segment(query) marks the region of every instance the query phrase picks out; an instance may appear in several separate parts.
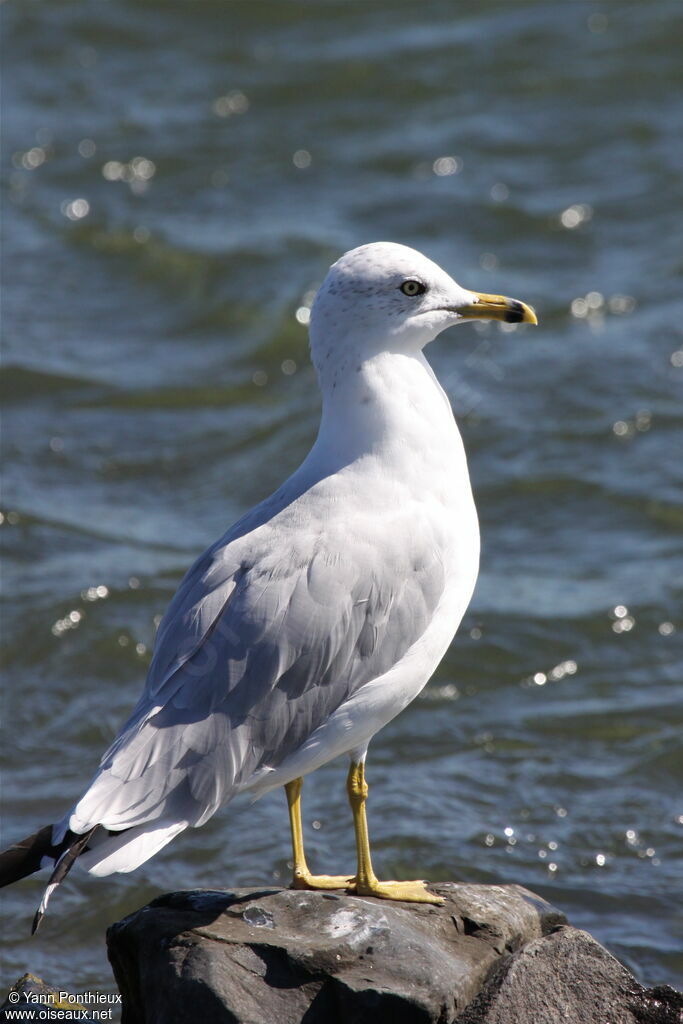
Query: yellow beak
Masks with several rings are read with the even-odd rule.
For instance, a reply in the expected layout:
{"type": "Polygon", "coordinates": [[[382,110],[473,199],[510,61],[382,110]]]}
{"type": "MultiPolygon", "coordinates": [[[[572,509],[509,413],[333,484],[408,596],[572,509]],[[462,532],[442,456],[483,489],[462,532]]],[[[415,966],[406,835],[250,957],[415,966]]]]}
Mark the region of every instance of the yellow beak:
{"type": "Polygon", "coordinates": [[[474,292],[476,299],[474,303],[456,307],[457,311],[463,318],[500,320],[509,323],[526,323],[537,325],[538,321],[535,312],[532,307],[521,301],[503,296],[474,292]]]}

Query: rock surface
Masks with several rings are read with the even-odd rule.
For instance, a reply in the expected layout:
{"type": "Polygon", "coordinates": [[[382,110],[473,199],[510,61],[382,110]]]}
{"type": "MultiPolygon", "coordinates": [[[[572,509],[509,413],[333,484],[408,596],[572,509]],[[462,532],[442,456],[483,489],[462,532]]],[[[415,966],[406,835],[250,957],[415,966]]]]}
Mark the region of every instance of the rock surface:
{"type": "Polygon", "coordinates": [[[53,988],[35,975],[27,973],[12,985],[4,1002],[0,1008],[0,1023],[16,1020],[28,1021],[32,1020],[51,1021],[77,1019],[86,1024],[94,1024],[93,1018],[87,1014],[86,1008],[68,993],[53,988]]]}
{"type": "Polygon", "coordinates": [[[585,933],[566,926],[564,916],[544,900],[519,886],[488,886],[447,883],[431,887],[446,900],[444,907],[390,902],[335,893],[280,890],[189,891],[163,896],[110,928],[107,936],[110,959],[123,997],[123,1024],[300,1024],[541,1024],[679,1024],[680,1003],[674,989],[644,990],[616,960],[585,933]]]}
{"type": "Polygon", "coordinates": [[[534,940],[511,957],[505,958],[497,965],[483,989],[458,1020],[458,1024],[538,1024],[542,1022],[562,1022],[566,1024],[679,1024],[683,1019],[683,996],[668,986],[645,990],[628,970],[586,932],[564,925],[543,939],[534,940]]]}

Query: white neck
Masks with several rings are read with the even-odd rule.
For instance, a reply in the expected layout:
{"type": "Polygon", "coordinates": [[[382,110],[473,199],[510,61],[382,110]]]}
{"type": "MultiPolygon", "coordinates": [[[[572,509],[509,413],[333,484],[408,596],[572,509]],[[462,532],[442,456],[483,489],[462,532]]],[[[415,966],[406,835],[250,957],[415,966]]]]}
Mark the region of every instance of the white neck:
{"type": "Polygon", "coordinates": [[[384,461],[405,460],[408,451],[418,459],[430,459],[438,453],[450,451],[452,457],[463,449],[449,402],[422,352],[403,354],[383,351],[336,374],[333,379],[322,380],[323,408],[319,434],[308,459],[338,468],[365,456],[374,456],[384,461]]]}

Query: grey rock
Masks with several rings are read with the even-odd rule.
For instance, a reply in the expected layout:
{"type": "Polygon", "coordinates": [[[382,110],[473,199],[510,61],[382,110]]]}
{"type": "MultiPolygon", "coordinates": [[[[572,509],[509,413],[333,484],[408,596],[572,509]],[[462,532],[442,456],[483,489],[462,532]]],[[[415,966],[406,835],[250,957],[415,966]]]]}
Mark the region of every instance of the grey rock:
{"type": "Polygon", "coordinates": [[[648,990],[638,983],[632,974],[586,932],[564,925],[544,938],[533,940],[513,955],[503,958],[494,969],[485,986],[463,1014],[457,1018],[457,1024],[573,1024],[679,1024],[683,1019],[683,995],[667,985],[648,990]]]}
{"type": "Polygon", "coordinates": [[[431,887],[445,899],[444,907],[390,902],[341,894],[284,890],[191,891],[166,895],[108,929],[109,954],[123,998],[123,1024],[387,1024],[662,1024],[682,1024],[683,996],[671,988],[646,989],[586,932],[567,926],[565,916],[541,898],[518,886],[489,886],[448,883],[431,887]]]}
{"type": "Polygon", "coordinates": [[[431,887],[446,900],[444,907],[391,902],[342,894],[284,890],[191,891],[166,895],[108,929],[109,956],[124,999],[123,1024],[195,1024],[365,1024],[445,1024],[455,1019],[479,992],[496,964],[564,922],[564,916],[541,898],[518,886],[487,886],[448,883],[431,887]]]}

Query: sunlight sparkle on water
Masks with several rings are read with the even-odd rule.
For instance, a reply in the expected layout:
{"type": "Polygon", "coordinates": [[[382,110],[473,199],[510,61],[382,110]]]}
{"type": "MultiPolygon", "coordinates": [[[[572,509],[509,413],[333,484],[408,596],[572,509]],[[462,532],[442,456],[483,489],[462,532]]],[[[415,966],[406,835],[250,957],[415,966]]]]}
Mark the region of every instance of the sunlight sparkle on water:
{"type": "Polygon", "coordinates": [[[569,229],[573,229],[577,227],[581,224],[590,220],[593,215],[593,210],[590,205],[583,203],[578,203],[570,206],[563,211],[560,215],[560,221],[563,227],[569,229]]]}
{"type": "Polygon", "coordinates": [[[70,220],[74,221],[79,220],[87,216],[90,211],[90,203],[84,198],[79,198],[69,201],[67,200],[63,201],[60,207],[62,214],[70,220]]]}
{"type": "Polygon", "coordinates": [[[606,312],[618,316],[631,314],[636,306],[636,301],[632,296],[617,294],[612,296],[607,300],[601,292],[593,290],[582,296],[577,296],[570,303],[570,313],[574,318],[586,320],[589,327],[599,330],[603,325],[606,312]]]}
{"type": "Polygon", "coordinates": [[[612,431],[617,437],[624,439],[631,439],[638,433],[644,433],[651,429],[652,419],[650,411],[646,410],[639,410],[633,420],[618,420],[613,424],[612,431]]]}
{"type": "Polygon", "coordinates": [[[623,605],[616,605],[609,615],[615,620],[612,623],[612,630],[618,634],[631,631],[635,625],[636,620],[629,612],[628,608],[623,605]]]}
{"type": "Polygon", "coordinates": [[[299,169],[306,169],[311,166],[312,158],[310,152],[304,149],[296,150],[292,157],[292,161],[295,167],[299,169]]]}
{"type": "Polygon", "coordinates": [[[498,258],[495,254],[486,252],[481,254],[479,261],[481,268],[487,271],[493,271],[498,268],[499,264],[498,258]]]}
{"type": "Polygon", "coordinates": [[[527,687],[532,685],[543,686],[550,681],[555,682],[563,679],[567,676],[574,676],[578,670],[578,665],[576,661],[572,659],[567,659],[557,664],[546,672],[542,671],[538,671],[531,676],[522,680],[521,685],[527,687]]]}
{"type": "Polygon", "coordinates": [[[23,153],[19,152],[14,154],[12,161],[15,167],[27,170],[34,170],[45,162],[47,155],[44,147],[36,146],[23,153]]]}
{"type": "Polygon", "coordinates": [[[54,636],[58,637],[67,631],[77,628],[83,618],[83,612],[78,609],[73,609],[63,618],[56,621],[52,626],[51,631],[54,636]]]}
{"type": "Polygon", "coordinates": [[[89,138],[84,138],[79,142],[78,147],[79,155],[85,159],[91,158],[95,155],[97,147],[95,141],[89,138]]]}
{"type": "Polygon", "coordinates": [[[122,181],[128,184],[132,192],[136,194],[142,194],[148,187],[157,170],[156,165],[153,161],[143,156],[136,156],[126,163],[116,160],[107,161],[101,168],[102,177],[111,182],[122,181]]]}
{"type": "Polygon", "coordinates": [[[586,316],[588,312],[588,305],[586,299],[581,297],[576,297],[572,302],[570,307],[572,315],[577,318],[581,318],[586,316]]]}
{"type": "Polygon", "coordinates": [[[633,296],[621,294],[615,294],[608,300],[608,308],[611,313],[617,315],[626,315],[632,313],[636,306],[636,301],[633,296]]]}
{"type": "Polygon", "coordinates": [[[433,173],[437,176],[441,177],[453,175],[459,172],[462,167],[462,159],[456,156],[441,156],[434,161],[432,167],[433,173]]]}
{"type": "Polygon", "coordinates": [[[223,119],[234,115],[241,115],[246,113],[249,108],[249,101],[246,95],[239,90],[233,90],[226,94],[218,97],[212,102],[212,109],[215,114],[223,119]]]}

